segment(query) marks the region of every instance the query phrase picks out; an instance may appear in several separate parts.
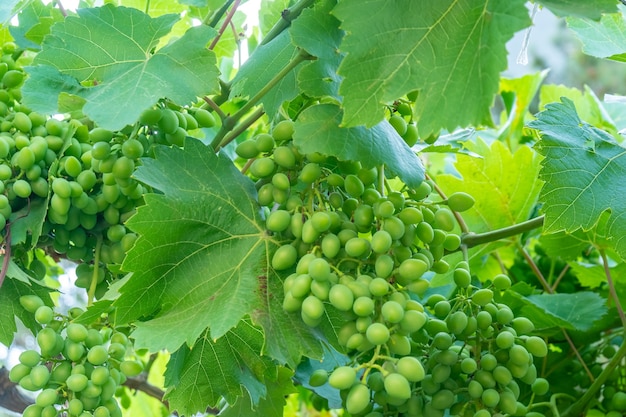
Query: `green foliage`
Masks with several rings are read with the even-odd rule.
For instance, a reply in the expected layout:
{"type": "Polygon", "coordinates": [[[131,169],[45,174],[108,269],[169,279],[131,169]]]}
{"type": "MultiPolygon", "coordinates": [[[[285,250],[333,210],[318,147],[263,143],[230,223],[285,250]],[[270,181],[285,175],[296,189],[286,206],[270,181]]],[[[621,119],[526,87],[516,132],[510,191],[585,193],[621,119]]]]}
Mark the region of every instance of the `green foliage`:
{"type": "MultiPolygon", "coordinates": [[[[354,416],[495,415],[563,416],[623,414],[626,405],[624,325],[626,239],[623,129],[626,105],[618,98],[604,102],[590,88],[544,85],[548,70],[516,78],[499,78],[507,63],[506,42],[532,23],[524,1],[466,0],[437,2],[337,0],[262,1],[259,26],[246,30],[239,0],[111,0],[98,7],[83,1],[76,11],[62,9],[60,2],[4,1],[0,7],[0,228],[4,261],[0,271],[0,344],[13,343],[19,319],[35,336],[37,350],[25,350],[9,374],[10,382],[39,394],[24,416],[57,414],[106,416],[210,413],[228,416],[279,416],[337,407],[354,416]],[[87,296],[86,308],[64,305],[65,298],[52,295],[60,260],[77,262],[74,285],[87,296]],[[149,404],[136,390],[165,395],[149,404]]],[[[536,4],[566,18],[588,55],[624,61],[623,14],[616,1],[540,0],[536,4]]]]}

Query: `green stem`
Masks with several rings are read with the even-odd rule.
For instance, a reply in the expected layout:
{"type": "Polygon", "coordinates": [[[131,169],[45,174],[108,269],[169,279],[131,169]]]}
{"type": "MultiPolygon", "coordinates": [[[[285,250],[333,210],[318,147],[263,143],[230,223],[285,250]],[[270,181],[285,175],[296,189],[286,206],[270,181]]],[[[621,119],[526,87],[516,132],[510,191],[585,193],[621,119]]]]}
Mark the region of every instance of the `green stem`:
{"type": "Polygon", "coordinates": [[[216,11],[212,16],[207,16],[202,23],[214,28],[219,22],[230,6],[235,0],[227,0],[222,6],[221,8],[216,11]]]}
{"type": "Polygon", "coordinates": [[[259,108],[235,128],[230,131],[217,146],[216,151],[225,146],[246,130],[264,114],[264,110],[261,108],[259,108]]]}
{"type": "Polygon", "coordinates": [[[150,0],[146,0],[145,13],[146,14],[150,13],[149,12],[150,6],[150,0]]]}
{"type": "Polygon", "coordinates": [[[496,241],[505,238],[514,236],[540,227],[543,225],[545,217],[541,216],[537,217],[518,224],[492,231],[478,234],[470,233],[463,235],[462,241],[469,248],[483,244],[496,241]]]}
{"type": "Polygon", "coordinates": [[[300,0],[299,2],[287,9],[283,10],[281,14],[281,18],[270,30],[261,43],[261,45],[267,44],[273,39],[278,36],[281,32],[290,26],[291,22],[297,18],[303,10],[307,8],[313,4],[315,0],[300,0]]]}
{"type": "Polygon", "coordinates": [[[618,296],[616,290],[609,266],[605,251],[600,248],[599,252],[603,262],[603,265],[609,288],[609,292],[614,301],[623,326],[626,331],[626,317],[618,296]]]}
{"type": "Polygon", "coordinates": [[[619,366],[626,353],[626,342],[623,342],[619,349],[609,363],[605,367],[589,388],[585,392],[582,397],[562,413],[562,417],[573,417],[580,416],[587,405],[596,395],[604,384],[615,368],[619,366]]]}
{"type": "Polygon", "coordinates": [[[87,305],[90,306],[92,305],[95,298],[95,294],[98,281],[99,270],[100,254],[103,238],[100,236],[97,241],[95,249],[94,264],[94,269],[90,285],[88,292],[88,296],[87,305]]]}
{"type": "Polygon", "coordinates": [[[377,168],[378,170],[378,190],[381,195],[381,196],[385,196],[385,187],[384,189],[385,181],[384,168],[384,164],[382,164],[377,168]]]}

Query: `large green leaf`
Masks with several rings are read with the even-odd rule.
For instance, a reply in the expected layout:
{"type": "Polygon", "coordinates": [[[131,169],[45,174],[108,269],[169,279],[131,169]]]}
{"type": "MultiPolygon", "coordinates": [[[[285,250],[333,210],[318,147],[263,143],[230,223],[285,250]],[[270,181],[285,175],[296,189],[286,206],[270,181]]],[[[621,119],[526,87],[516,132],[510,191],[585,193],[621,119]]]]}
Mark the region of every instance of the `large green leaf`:
{"type": "Polygon", "coordinates": [[[254,404],[248,393],[246,393],[233,404],[220,413],[220,417],[239,417],[243,416],[250,417],[262,417],[283,416],[284,412],[285,401],[288,395],[296,391],[296,389],[291,378],[293,373],[292,371],[286,368],[278,368],[278,380],[271,382],[271,388],[265,397],[259,400],[258,404],[254,404]]]}
{"type": "MultiPolygon", "coordinates": [[[[190,29],[181,38],[154,52],[160,38],[168,34],[178,19],[177,15],[166,15],[153,18],[135,9],[107,5],[100,8],[79,9],[78,16],[69,16],[65,21],[54,26],[42,46],[42,51],[35,57],[34,64],[54,67],[60,74],[74,78],[65,91],[75,94],[85,99],[84,113],[101,126],[114,130],[135,122],[142,111],[164,96],[182,104],[195,100],[198,96],[218,91],[218,76],[215,55],[206,48],[207,43],[215,34],[214,30],[204,25],[190,29]]],[[[32,109],[47,113],[56,111],[58,100],[44,101],[28,94],[24,94],[25,103],[32,109]]],[[[29,92],[29,83],[35,84],[30,90],[46,90],[46,83],[39,79],[41,72],[30,69],[30,75],[25,84],[25,91],[29,92]]],[[[48,89],[51,96],[59,94],[59,84],[53,84],[48,89]]],[[[50,76],[49,70],[43,76],[50,76]]]]}
{"type": "Polygon", "coordinates": [[[620,147],[610,135],[582,121],[579,117],[572,101],[564,98],[562,103],[554,103],[547,106],[530,125],[540,131],[542,136],[536,147],[539,152],[545,156],[539,177],[546,182],[541,192],[540,198],[546,218],[544,226],[547,232],[589,230],[596,226],[602,214],[606,212],[606,222],[603,226],[603,233],[622,258],[626,258],[626,220],[623,215],[626,211],[626,201],[623,197],[626,193],[626,149],[620,147]]]}
{"type": "Polygon", "coordinates": [[[253,404],[257,404],[261,398],[267,396],[267,388],[265,384],[271,384],[277,379],[277,368],[268,357],[260,355],[263,343],[263,335],[261,330],[251,325],[250,321],[244,320],[215,342],[206,331],[191,347],[184,346],[171,357],[166,374],[165,384],[169,389],[166,396],[172,409],[186,415],[204,411],[208,405],[215,406],[222,396],[231,404],[244,395],[249,395],[253,404]]]}
{"type": "Polygon", "coordinates": [[[531,320],[539,330],[562,328],[573,330],[585,331],[590,329],[596,321],[600,319],[607,311],[606,300],[596,293],[592,292],[580,292],[568,294],[532,294],[532,290],[525,282],[514,286],[501,297],[500,302],[504,302],[517,312],[531,320]]]}
{"type": "Polygon", "coordinates": [[[466,147],[481,157],[458,154],[455,167],[461,177],[449,174],[437,175],[437,182],[447,195],[459,191],[463,191],[473,196],[476,202],[472,208],[461,214],[472,231],[477,233],[490,231],[513,225],[529,218],[538,197],[541,185],[537,178],[540,166],[538,157],[530,148],[523,146],[513,153],[501,142],[494,142],[489,146],[480,139],[474,143],[467,142],[466,147]]]}
{"type": "MultiPolygon", "coordinates": [[[[299,53],[297,49],[291,42],[288,32],[284,31],[269,43],[258,47],[238,72],[232,82],[231,97],[242,96],[252,97],[268,85],[269,81],[273,79],[281,69],[286,67],[299,53]]],[[[298,92],[296,77],[297,71],[303,64],[301,63],[290,71],[262,97],[261,102],[265,111],[270,117],[274,116],[283,102],[290,100],[297,96],[298,92]]]]}
{"type": "Polygon", "coordinates": [[[341,108],[333,104],[321,104],[307,108],[302,112],[296,122],[294,137],[294,143],[303,153],[319,152],[326,155],[334,156],[341,160],[359,161],[366,167],[373,167],[384,163],[387,168],[398,176],[409,186],[417,186],[424,180],[424,169],[421,161],[396,132],[388,122],[383,121],[370,130],[362,126],[356,127],[341,127],[342,112],[341,108]]]}
{"type": "Polygon", "coordinates": [[[416,105],[416,112],[420,134],[425,137],[442,129],[452,130],[458,126],[491,123],[490,108],[499,83],[499,73],[507,67],[505,44],[515,32],[529,25],[530,21],[523,0],[452,0],[425,2],[410,0],[344,0],[337,5],[333,13],[342,21],[341,27],[347,34],[340,49],[348,54],[340,66],[339,74],[345,78],[339,90],[344,98],[345,114],[342,122],[350,126],[364,124],[371,127],[384,118],[384,105],[413,90],[420,90],[416,105]]]}
{"type": "Polygon", "coordinates": [[[557,15],[565,17],[570,16],[583,17],[599,20],[603,13],[613,13],[617,11],[617,1],[613,0],[595,0],[591,1],[587,0],[538,0],[538,2],[557,15]]]}
{"type": "Polygon", "coordinates": [[[228,158],[215,155],[212,149],[190,138],[183,149],[162,147],[156,149],[156,159],[144,159],[144,164],[136,172],[136,178],[161,192],[145,196],[146,205],[139,207],[136,214],[127,222],[127,226],[141,235],[134,247],[128,252],[123,268],[134,273],[121,289],[121,296],[116,302],[118,309],[117,319],[122,322],[150,316],[150,320],[138,323],[134,335],[138,345],[157,350],[163,348],[173,351],[186,342],[191,345],[209,326],[212,339],[221,337],[258,303],[257,290],[270,243],[260,223],[253,183],[239,172],[228,158]]]}
{"type": "Polygon", "coordinates": [[[317,58],[315,61],[306,64],[299,72],[297,77],[299,85],[303,92],[312,97],[331,96],[339,99],[339,86],[342,78],[337,74],[337,70],[344,56],[338,49],[345,33],[339,29],[340,21],[329,13],[337,2],[333,0],[326,0],[315,4],[314,8],[305,9],[299,17],[295,20],[290,28],[292,42],[317,58]]]}
{"type": "Polygon", "coordinates": [[[582,49],[586,54],[601,58],[611,58],[620,61],[626,60],[626,21],[622,13],[613,13],[609,14],[604,14],[599,21],[581,18],[571,18],[567,19],[567,23],[570,29],[574,31],[583,44],[582,49]]]}
{"type": "Polygon", "coordinates": [[[29,329],[34,333],[41,327],[35,320],[33,314],[25,310],[19,302],[19,298],[24,295],[38,295],[47,305],[52,306],[52,302],[49,295],[50,289],[28,279],[18,266],[11,262],[7,274],[0,289],[0,323],[0,344],[7,346],[11,345],[14,335],[17,330],[16,317],[29,329]]]}

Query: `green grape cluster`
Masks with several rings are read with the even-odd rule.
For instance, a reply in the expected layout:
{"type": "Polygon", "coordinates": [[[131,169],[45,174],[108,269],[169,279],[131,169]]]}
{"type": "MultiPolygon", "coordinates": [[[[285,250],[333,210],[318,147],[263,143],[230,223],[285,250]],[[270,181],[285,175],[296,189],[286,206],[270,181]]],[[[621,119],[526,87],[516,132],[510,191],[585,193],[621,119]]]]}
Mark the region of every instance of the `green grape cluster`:
{"type": "Polygon", "coordinates": [[[467,193],[454,193],[444,200],[431,195],[435,185],[427,180],[416,188],[390,189],[378,169],[363,167],[359,162],[344,162],[318,154],[302,155],[292,141],[294,125],[291,120],[277,123],[270,134],[260,134],[237,145],[236,152],[245,162],[248,174],[257,181],[259,204],[266,207],[266,228],[280,244],[271,260],[271,267],[284,277],[283,309],[299,316],[310,327],[319,326],[328,314],[342,319],[337,334],[338,344],[355,359],[352,363],[329,372],[316,371],[308,382],[312,386],[329,385],[340,391],[346,409],[351,415],[372,417],[385,415],[442,416],[447,412],[457,415],[522,415],[528,410],[521,397],[527,391],[545,394],[547,381],[539,377],[533,359],[547,355],[547,347],[543,339],[531,335],[534,325],[524,317],[515,318],[509,307],[494,302],[494,292],[506,290],[512,283],[506,275],[495,276],[489,287],[479,288],[471,285],[471,275],[466,261],[450,267],[443,255],[459,248],[461,242],[454,213],[470,209],[475,201],[467,193]],[[454,297],[433,296],[420,303],[433,273],[452,273],[458,289],[454,297]]]}
{"type": "Polygon", "coordinates": [[[9,378],[26,390],[39,391],[33,404],[27,407],[23,413],[23,417],[54,417],[58,416],[81,417],[113,417],[122,415],[119,405],[115,397],[116,392],[127,377],[139,375],[143,369],[143,364],[136,357],[129,339],[124,333],[115,331],[105,325],[89,328],[71,320],[83,312],[76,308],[70,311],[70,318],[56,313],[37,296],[29,295],[20,297],[20,302],[25,309],[34,314],[34,319],[44,327],[35,335],[39,350],[27,350],[21,353],[18,364],[11,369],[9,378]]]}

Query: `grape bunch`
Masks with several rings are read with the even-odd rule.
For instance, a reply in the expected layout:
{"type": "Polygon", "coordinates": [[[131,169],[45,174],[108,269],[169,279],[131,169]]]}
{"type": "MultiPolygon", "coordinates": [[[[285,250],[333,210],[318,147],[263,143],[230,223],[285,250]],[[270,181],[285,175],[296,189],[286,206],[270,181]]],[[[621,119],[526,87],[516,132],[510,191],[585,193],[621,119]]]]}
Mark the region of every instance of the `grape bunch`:
{"type": "Polygon", "coordinates": [[[384,175],[384,168],[370,168],[314,153],[302,155],[292,141],[294,122],[285,120],[276,124],[270,134],[261,134],[237,144],[236,153],[243,160],[244,170],[257,182],[259,204],[265,207],[266,229],[280,243],[271,260],[271,267],[283,277],[283,310],[299,315],[308,326],[318,327],[328,315],[341,318],[336,341],[353,358],[353,362],[329,372],[320,369],[312,374],[309,384],[316,387],[327,383],[340,391],[346,409],[351,415],[372,417],[392,415],[419,416],[443,416],[447,410],[454,415],[489,416],[499,413],[524,416],[529,407],[522,402],[525,395],[545,395],[549,388],[548,380],[539,377],[533,360],[547,355],[547,346],[543,339],[531,335],[535,326],[527,319],[514,316],[509,307],[494,301],[494,292],[504,291],[512,284],[508,276],[495,276],[490,287],[478,288],[471,284],[471,275],[467,261],[451,266],[444,258],[444,254],[457,250],[461,243],[454,213],[472,208],[474,201],[467,193],[457,192],[443,199],[433,194],[434,184],[426,180],[417,188],[392,189],[384,175]],[[429,286],[429,278],[436,274],[452,273],[458,291],[450,298],[435,294],[420,302],[429,286]]]}
{"type": "Polygon", "coordinates": [[[71,320],[83,312],[78,308],[71,309],[68,317],[56,313],[37,296],[28,295],[20,297],[20,302],[25,309],[34,314],[34,319],[44,327],[35,335],[40,350],[27,350],[21,353],[18,364],[11,369],[9,378],[26,390],[39,391],[33,404],[27,407],[23,413],[23,417],[54,417],[58,416],[81,417],[113,417],[122,415],[121,411],[115,396],[119,386],[125,382],[126,378],[140,374],[144,365],[138,360],[126,335],[111,328],[106,323],[96,324],[89,328],[71,320]]]}

